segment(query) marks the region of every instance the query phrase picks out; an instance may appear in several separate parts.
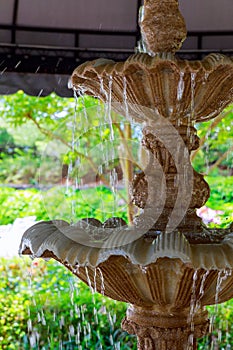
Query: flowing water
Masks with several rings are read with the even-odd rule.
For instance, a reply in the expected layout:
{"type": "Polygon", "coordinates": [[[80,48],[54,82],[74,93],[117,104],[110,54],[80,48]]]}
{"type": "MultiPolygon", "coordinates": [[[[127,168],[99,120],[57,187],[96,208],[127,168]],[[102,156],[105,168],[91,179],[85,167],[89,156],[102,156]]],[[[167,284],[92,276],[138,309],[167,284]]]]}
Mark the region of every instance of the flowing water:
{"type": "Polygon", "coordinates": [[[84,350],[91,349],[95,350],[106,349],[136,349],[135,340],[129,341],[129,336],[126,343],[124,334],[119,330],[120,324],[119,316],[116,315],[117,305],[114,301],[110,302],[108,298],[100,298],[96,292],[98,282],[101,287],[101,292],[104,296],[104,283],[103,274],[100,268],[96,268],[94,272],[94,284],[90,280],[90,271],[86,269],[86,277],[89,281],[90,292],[70,273],[64,270],[63,280],[58,281],[56,280],[61,274],[64,268],[51,262],[49,264],[49,270],[53,264],[59,273],[55,278],[48,269],[44,262],[33,260],[29,269],[28,284],[28,289],[30,289],[30,302],[28,306],[27,335],[25,338],[25,347],[27,343],[29,348],[35,350],[84,350]],[[45,286],[44,279],[53,277],[53,286],[45,286]],[[45,272],[45,276],[37,277],[40,272],[40,267],[45,272]],[[83,288],[87,291],[83,294],[83,288]],[[134,345],[126,345],[127,342],[134,345]],[[65,301],[65,305],[61,304],[65,301]]]}

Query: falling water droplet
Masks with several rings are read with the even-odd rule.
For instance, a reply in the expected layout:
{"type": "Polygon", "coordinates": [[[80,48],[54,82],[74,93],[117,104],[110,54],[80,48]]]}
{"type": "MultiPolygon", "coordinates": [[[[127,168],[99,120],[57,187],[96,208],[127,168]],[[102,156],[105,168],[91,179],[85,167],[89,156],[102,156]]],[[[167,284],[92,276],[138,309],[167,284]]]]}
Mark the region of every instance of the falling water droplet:
{"type": "Polygon", "coordinates": [[[14,69],[15,67],[15,69],[18,68],[21,63],[21,61],[17,61],[19,62],[15,65],[14,69]]]}
{"type": "Polygon", "coordinates": [[[0,76],[1,74],[2,76],[7,69],[7,67],[6,67],[0,72],[0,76]]]}

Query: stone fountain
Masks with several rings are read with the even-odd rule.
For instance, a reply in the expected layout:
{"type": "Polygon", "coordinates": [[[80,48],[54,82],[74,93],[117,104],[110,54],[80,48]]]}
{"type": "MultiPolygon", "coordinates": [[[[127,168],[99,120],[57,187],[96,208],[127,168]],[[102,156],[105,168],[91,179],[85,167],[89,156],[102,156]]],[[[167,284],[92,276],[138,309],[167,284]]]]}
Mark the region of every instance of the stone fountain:
{"type": "Polygon", "coordinates": [[[63,221],[39,222],[24,233],[20,248],[20,253],[36,257],[53,258],[63,264],[84,282],[95,287],[98,292],[103,292],[103,281],[105,295],[113,299],[123,301],[130,304],[125,318],[122,322],[122,328],[131,334],[137,334],[138,349],[176,350],[197,348],[197,340],[209,332],[209,322],[205,306],[226,301],[233,297],[233,235],[232,226],[227,229],[207,229],[196,215],[196,209],[204,205],[209,196],[209,187],[202,176],[192,169],[189,154],[199,146],[194,123],[208,120],[217,116],[233,99],[233,62],[231,58],[218,54],[212,54],[200,61],[186,61],[176,58],[175,53],[181,46],[186,36],[186,30],[184,20],[180,13],[177,0],[145,0],[142,17],[140,21],[143,45],[149,53],[139,53],[132,56],[125,62],[118,63],[101,59],[83,64],[75,70],[72,76],[72,85],[75,90],[81,90],[110,104],[115,111],[143,123],[143,136],[142,145],[146,155],[146,165],[141,173],[136,175],[132,184],[132,200],[144,213],[135,218],[132,226],[127,226],[121,219],[113,218],[102,223],[94,219],[81,220],[73,226],[63,221]],[[162,190],[163,196],[158,195],[162,190]]]}

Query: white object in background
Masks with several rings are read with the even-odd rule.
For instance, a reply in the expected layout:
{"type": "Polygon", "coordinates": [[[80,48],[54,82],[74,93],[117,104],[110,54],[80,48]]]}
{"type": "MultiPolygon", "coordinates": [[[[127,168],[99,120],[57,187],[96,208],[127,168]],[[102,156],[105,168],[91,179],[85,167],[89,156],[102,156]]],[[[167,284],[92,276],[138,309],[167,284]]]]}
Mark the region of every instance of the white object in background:
{"type": "Polygon", "coordinates": [[[28,228],[36,223],[36,217],[34,216],[29,216],[31,217],[18,218],[15,220],[13,224],[6,225],[0,226],[0,256],[3,257],[10,257],[17,256],[21,238],[23,234],[28,228]]]}

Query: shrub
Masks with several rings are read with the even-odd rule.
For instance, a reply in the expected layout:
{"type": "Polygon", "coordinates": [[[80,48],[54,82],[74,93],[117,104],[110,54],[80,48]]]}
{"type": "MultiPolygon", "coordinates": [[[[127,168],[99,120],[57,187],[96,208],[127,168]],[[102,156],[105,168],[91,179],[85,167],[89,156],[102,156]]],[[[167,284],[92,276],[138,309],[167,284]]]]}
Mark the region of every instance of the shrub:
{"type": "MultiPolygon", "coordinates": [[[[114,301],[99,294],[92,294],[87,286],[81,282],[62,266],[54,261],[35,260],[14,258],[9,260],[1,259],[0,268],[1,272],[0,289],[0,296],[2,301],[0,305],[0,350],[76,350],[97,350],[104,349],[136,350],[136,338],[121,330],[120,324],[125,315],[127,304],[114,301]]],[[[209,350],[213,348],[212,342],[219,345],[219,349],[231,349],[233,345],[233,300],[215,307],[216,306],[207,307],[211,314],[215,314],[215,327],[210,335],[199,341],[198,349],[209,350]]]]}
{"type": "Polygon", "coordinates": [[[135,338],[120,330],[120,323],[125,314],[126,307],[124,303],[116,302],[98,294],[92,294],[87,286],[76,278],[60,264],[52,261],[47,262],[36,260],[32,261],[25,259],[1,260],[1,268],[2,276],[0,284],[1,303],[0,335],[1,341],[0,350],[43,349],[53,350],[64,349],[113,349],[113,345],[117,349],[136,349],[136,343],[135,338]]]}
{"type": "Polygon", "coordinates": [[[94,188],[84,189],[86,190],[67,191],[66,187],[61,187],[57,186],[45,191],[40,191],[36,189],[18,190],[11,188],[1,187],[0,198],[1,211],[0,212],[0,223],[3,225],[13,223],[16,218],[21,218],[27,216],[36,216],[36,220],[62,219],[70,222],[71,220],[76,221],[79,219],[87,217],[94,217],[99,220],[103,221],[112,216],[122,217],[127,221],[124,203],[119,195],[116,199],[118,203],[116,211],[114,211],[112,192],[108,188],[101,186],[94,188]]]}

